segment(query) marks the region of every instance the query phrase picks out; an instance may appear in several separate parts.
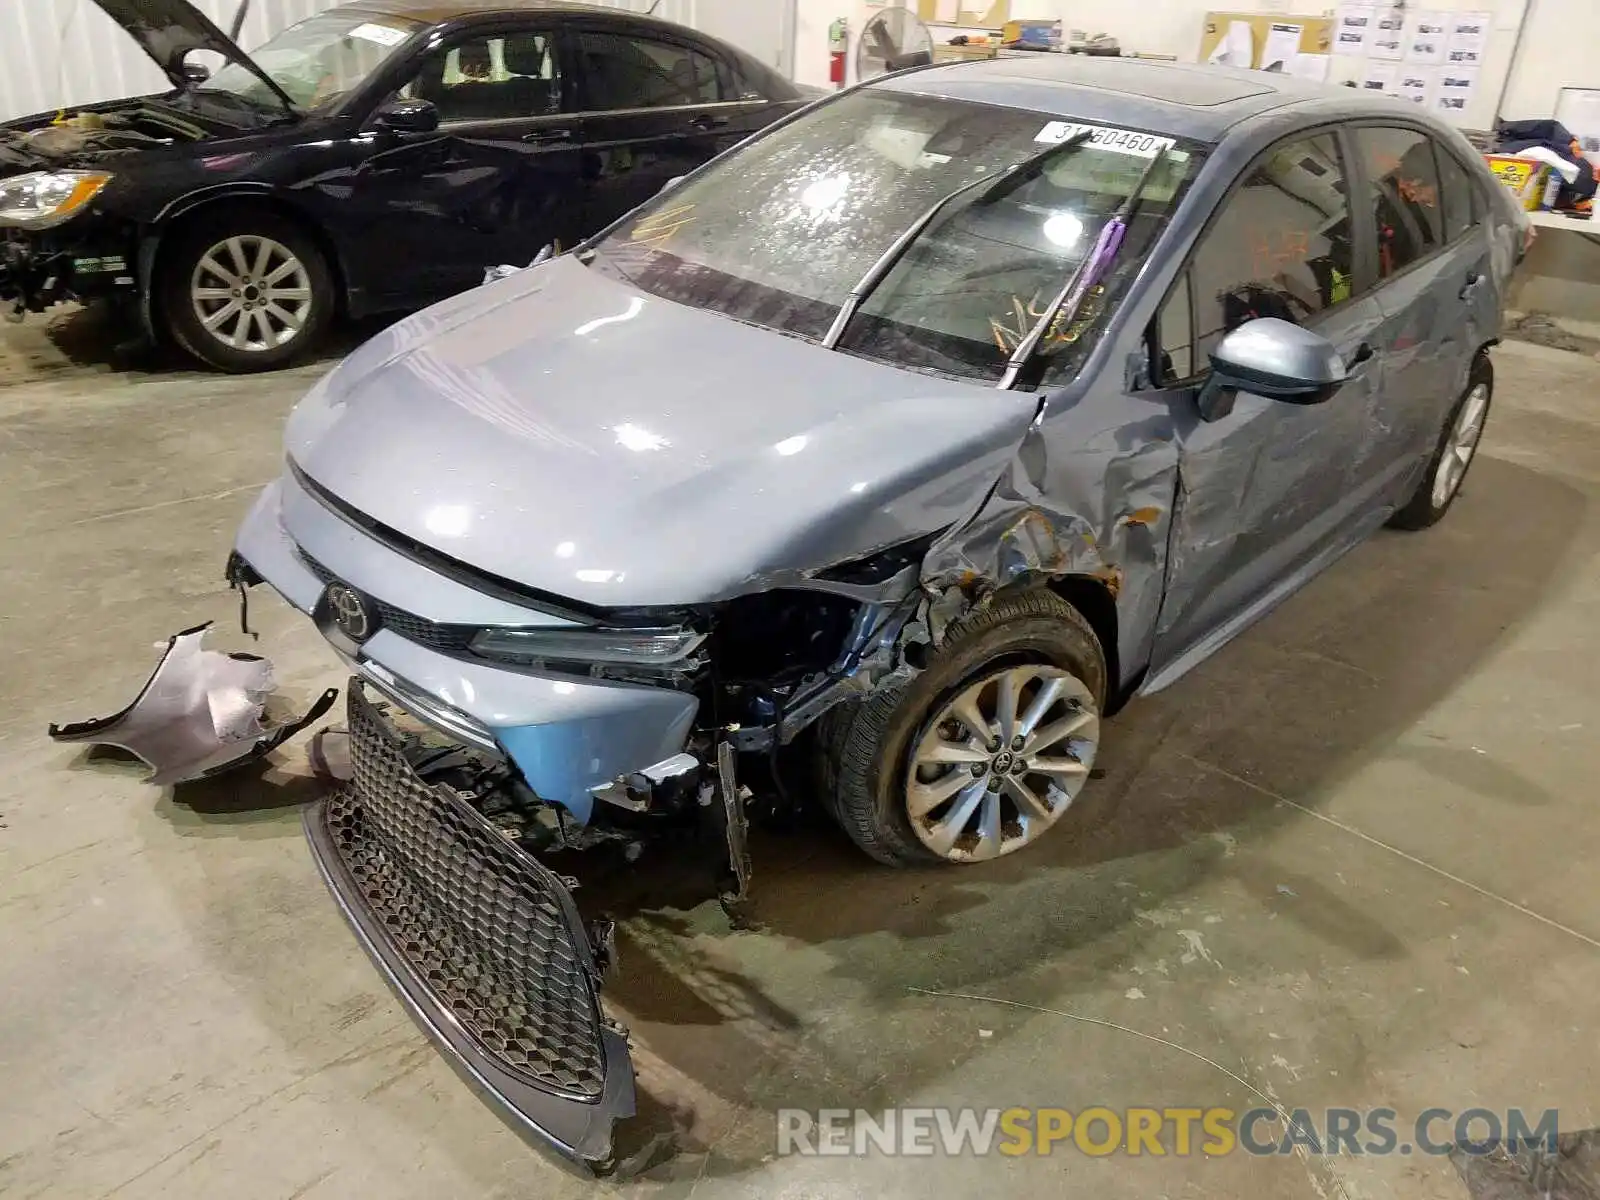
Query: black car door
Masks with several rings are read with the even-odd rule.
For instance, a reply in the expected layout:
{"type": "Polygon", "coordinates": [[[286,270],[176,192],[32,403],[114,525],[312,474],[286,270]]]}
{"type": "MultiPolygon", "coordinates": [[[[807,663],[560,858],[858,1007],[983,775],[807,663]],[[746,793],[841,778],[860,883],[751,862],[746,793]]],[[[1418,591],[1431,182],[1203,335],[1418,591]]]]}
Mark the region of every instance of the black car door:
{"type": "Polygon", "coordinates": [[[573,242],[581,233],[580,155],[557,27],[547,21],[499,25],[456,37],[429,52],[395,97],[428,101],[438,110],[439,126],[434,133],[401,135],[373,130],[376,151],[355,175],[346,219],[356,225],[353,250],[374,293],[368,306],[413,304],[480,284],[486,267],[502,263],[525,264],[549,241],[573,242]]]}
{"type": "Polygon", "coordinates": [[[593,233],[655,195],[670,180],[686,174],[768,122],[770,105],[766,98],[736,94],[733,73],[712,48],[690,37],[588,21],[576,23],[571,31],[574,94],[580,114],[584,185],[584,221],[593,233]]]}

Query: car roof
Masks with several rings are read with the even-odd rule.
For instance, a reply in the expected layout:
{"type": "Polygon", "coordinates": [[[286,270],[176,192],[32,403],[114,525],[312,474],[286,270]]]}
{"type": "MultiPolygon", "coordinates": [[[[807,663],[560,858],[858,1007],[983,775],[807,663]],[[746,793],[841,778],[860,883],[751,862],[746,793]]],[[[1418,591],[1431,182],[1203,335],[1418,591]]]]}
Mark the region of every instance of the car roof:
{"type": "Polygon", "coordinates": [[[1267,111],[1292,106],[1304,107],[1310,115],[1327,118],[1396,115],[1399,101],[1277,73],[1129,58],[1038,52],[976,62],[940,65],[885,77],[870,86],[889,90],[1028,109],[1062,118],[1124,126],[1207,142],[1219,142],[1234,125],[1267,111]]]}
{"type": "Polygon", "coordinates": [[[628,10],[575,2],[571,0],[354,0],[340,8],[361,12],[396,17],[423,23],[436,24],[468,17],[489,16],[506,13],[515,14],[534,12],[563,12],[577,14],[614,16],[620,19],[655,20],[628,10]]]}

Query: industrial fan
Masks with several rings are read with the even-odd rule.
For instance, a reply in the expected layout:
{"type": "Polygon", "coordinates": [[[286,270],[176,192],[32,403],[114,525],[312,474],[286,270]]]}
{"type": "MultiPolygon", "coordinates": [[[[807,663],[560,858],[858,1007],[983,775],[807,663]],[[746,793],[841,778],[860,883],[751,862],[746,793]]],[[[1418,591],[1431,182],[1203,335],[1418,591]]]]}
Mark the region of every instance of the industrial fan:
{"type": "Polygon", "coordinates": [[[862,31],[856,47],[856,79],[865,80],[912,67],[927,65],[933,61],[933,39],[926,25],[913,13],[905,7],[884,8],[868,20],[862,31]]]}

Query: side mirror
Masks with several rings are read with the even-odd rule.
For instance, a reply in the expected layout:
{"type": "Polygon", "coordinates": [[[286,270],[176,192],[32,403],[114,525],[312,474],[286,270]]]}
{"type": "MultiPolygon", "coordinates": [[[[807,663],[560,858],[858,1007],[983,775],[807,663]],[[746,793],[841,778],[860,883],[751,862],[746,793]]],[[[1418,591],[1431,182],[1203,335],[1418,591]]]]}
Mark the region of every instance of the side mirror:
{"type": "Polygon", "coordinates": [[[196,61],[185,61],[182,66],[183,77],[190,83],[196,85],[204,83],[209,80],[211,73],[209,69],[204,63],[196,61]]]}
{"type": "Polygon", "coordinates": [[[440,121],[437,107],[429,101],[417,99],[402,99],[391,102],[379,109],[375,118],[375,124],[379,129],[396,134],[425,134],[437,131],[440,121]]]}
{"type": "Polygon", "coordinates": [[[1330,399],[1347,377],[1347,370],[1335,346],[1327,338],[1281,319],[1266,317],[1249,321],[1226,336],[1210,355],[1212,371],[1197,400],[1202,418],[1212,422],[1232,413],[1235,394],[1240,391],[1299,405],[1319,404],[1330,399]]]}

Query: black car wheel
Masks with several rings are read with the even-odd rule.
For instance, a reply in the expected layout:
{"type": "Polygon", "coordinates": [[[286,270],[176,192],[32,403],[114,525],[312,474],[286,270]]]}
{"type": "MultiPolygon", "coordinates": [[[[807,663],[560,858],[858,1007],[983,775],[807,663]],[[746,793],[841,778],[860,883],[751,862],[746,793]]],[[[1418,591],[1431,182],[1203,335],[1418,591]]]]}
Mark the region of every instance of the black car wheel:
{"type": "Polygon", "coordinates": [[[1048,590],[1036,589],[1001,597],[954,628],[925,670],[906,687],[834,710],[822,729],[824,796],[836,819],[861,850],[887,865],[982,862],[1024,848],[1058,822],[1087,782],[1097,749],[1107,683],[1104,652],[1093,630],[1076,610],[1048,590]]]}
{"type": "Polygon", "coordinates": [[[1480,356],[1474,364],[1464,393],[1447,418],[1434,454],[1416,490],[1407,503],[1391,517],[1389,523],[1392,527],[1409,530],[1420,530],[1436,524],[1449,509],[1458,495],[1475,456],[1491,406],[1494,380],[1492,365],[1486,356],[1480,356]]]}
{"type": "Polygon", "coordinates": [[[201,217],[177,231],[163,258],[159,310],[174,339],[189,353],[223,372],[243,373],[270,370],[286,365],[316,346],[331,317],[336,299],[333,279],[324,255],[311,237],[295,223],[267,211],[233,209],[201,217]]]}

